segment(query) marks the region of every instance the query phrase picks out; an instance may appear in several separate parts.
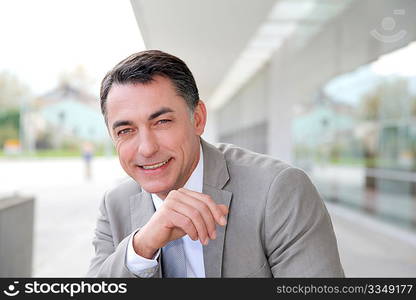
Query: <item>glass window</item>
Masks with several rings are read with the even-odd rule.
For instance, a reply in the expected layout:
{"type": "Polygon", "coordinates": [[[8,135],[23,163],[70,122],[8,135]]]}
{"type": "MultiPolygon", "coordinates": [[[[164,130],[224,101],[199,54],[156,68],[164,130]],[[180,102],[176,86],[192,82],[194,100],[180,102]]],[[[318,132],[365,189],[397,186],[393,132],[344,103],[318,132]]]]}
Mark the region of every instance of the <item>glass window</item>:
{"type": "Polygon", "coordinates": [[[316,99],[300,108],[294,121],[295,159],[299,166],[307,169],[326,198],[334,201],[338,201],[406,226],[416,226],[416,65],[410,63],[416,56],[416,42],[406,47],[381,57],[373,63],[363,66],[352,72],[338,76],[325,84],[316,99]]]}

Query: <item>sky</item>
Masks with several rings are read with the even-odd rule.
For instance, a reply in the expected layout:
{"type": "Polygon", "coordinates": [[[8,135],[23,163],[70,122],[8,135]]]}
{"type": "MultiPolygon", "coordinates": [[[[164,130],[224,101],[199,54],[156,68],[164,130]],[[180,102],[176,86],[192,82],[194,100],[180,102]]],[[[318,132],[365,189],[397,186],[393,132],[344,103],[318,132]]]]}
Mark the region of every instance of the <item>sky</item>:
{"type": "Polygon", "coordinates": [[[98,96],[99,84],[105,73],[121,60],[134,52],[144,50],[144,46],[131,4],[129,0],[0,0],[0,73],[6,71],[14,75],[30,88],[31,94],[40,95],[54,88],[60,75],[65,72],[70,72],[81,66],[86,72],[88,77],[91,81],[90,92],[98,96]]]}

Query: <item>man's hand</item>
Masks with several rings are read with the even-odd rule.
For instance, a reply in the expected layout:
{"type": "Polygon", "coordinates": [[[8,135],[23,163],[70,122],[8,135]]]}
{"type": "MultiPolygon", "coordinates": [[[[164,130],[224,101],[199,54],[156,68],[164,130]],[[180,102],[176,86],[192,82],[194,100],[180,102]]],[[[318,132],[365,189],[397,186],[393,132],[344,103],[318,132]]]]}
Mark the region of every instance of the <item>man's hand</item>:
{"type": "Polygon", "coordinates": [[[212,240],[216,238],[216,224],[223,226],[227,223],[224,216],[228,213],[228,208],[224,205],[217,205],[210,196],[183,188],[176,190],[172,190],[167,196],[162,205],[151,218],[136,234],[133,239],[133,246],[136,253],[145,258],[152,258],[157,251],[171,241],[182,237],[187,234],[193,240],[200,240],[203,245],[207,245],[210,239],[212,240]]]}

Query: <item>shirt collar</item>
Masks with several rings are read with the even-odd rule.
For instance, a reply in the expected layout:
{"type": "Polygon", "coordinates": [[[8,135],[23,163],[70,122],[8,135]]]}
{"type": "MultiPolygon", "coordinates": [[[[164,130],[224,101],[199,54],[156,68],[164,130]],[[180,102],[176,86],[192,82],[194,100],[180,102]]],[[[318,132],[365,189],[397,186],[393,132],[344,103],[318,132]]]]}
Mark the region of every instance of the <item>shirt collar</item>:
{"type": "MultiPolygon", "coordinates": [[[[196,167],[189,178],[187,182],[185,183],[184,188],[194,191],[202,193],[203,185],[203,170],[204,166],[203,157],[203,153],[201,143],[200,145],[200,155],[198,163],[196,167]]],[[[156,194],[151,194],[152,199],[156,210],[158,209],[163,202],[163,200],[159,198],[156,194]]]]}

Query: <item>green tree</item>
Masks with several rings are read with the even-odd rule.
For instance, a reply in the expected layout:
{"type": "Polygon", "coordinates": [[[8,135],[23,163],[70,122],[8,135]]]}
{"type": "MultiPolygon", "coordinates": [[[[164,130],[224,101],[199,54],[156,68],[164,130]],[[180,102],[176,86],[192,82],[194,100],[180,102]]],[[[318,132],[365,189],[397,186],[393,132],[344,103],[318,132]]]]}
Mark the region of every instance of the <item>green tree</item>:
{"type": "Polygon", "coordinates": [[[19,135],[19,111],[16,109],[9,109],[5,111],[0,111],[0,149],[4,144],[4,142],[8,139],[18,139],[19,135]]]}

